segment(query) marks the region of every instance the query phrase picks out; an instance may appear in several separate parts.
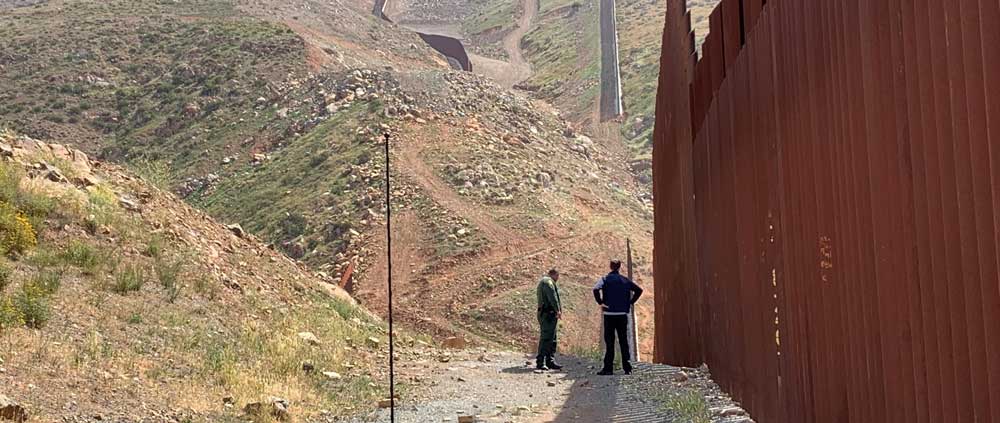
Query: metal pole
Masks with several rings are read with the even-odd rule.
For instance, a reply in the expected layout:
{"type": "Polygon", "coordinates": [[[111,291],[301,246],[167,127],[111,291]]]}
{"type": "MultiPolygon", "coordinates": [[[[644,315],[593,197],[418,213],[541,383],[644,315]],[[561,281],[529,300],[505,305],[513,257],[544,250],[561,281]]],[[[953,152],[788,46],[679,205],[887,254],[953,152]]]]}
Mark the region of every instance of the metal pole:
{"type": "Polygon", "coordinates": [[[385,191],[386,213],[386,244],[388,297],[388,316],[389,338],[389,358],[390,406],[390,422],[395,423],[394,367],[394,342],[393,319],[392,267],[391,242],[392,231],[391,230],[391,205],[390,182],[390,171],[389,148],[390,135],[387,131],[384,135],[385,142],[384,146],[385,158],[385,191]]]}
{"type": "MultiPolygon", "coordinates": [[[[630,308],[629,315],[630,328],[629,333],[631,348],[631,360],[635,362],[640,361],[638,339],[638,324],[635,313],[635,307],[634,305],[630,308]]],[[[627,277],[634,282],[633,275],[633,265],[630,239],[626,238],[627,250],[627,277]]]]}

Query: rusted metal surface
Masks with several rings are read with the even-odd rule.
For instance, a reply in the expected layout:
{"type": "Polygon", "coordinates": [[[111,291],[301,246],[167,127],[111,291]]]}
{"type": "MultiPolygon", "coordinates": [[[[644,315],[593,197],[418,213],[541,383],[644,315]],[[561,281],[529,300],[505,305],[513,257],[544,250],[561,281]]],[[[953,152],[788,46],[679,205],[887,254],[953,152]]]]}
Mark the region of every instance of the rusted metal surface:
{"type": "Polygon", "coordinates": [[[708,363],[717,382],[760,422],[1000,422],[1000,47],[1000,3],[996,0],[902,0],[827,2],[800,0],[723,0],[712,15],[703,58],[695,56],[684,0],[668,0],[654,146],[656,317],[656,361],[688,367],[708,363]]]}
{"type": "Polygon", "coordinates": [[[619,118],[623,112],[621,89],[619,55],[615,0],[601,0],[599,18],[601,53],[601,85],[599,106],[601,122],[619,118]]]}

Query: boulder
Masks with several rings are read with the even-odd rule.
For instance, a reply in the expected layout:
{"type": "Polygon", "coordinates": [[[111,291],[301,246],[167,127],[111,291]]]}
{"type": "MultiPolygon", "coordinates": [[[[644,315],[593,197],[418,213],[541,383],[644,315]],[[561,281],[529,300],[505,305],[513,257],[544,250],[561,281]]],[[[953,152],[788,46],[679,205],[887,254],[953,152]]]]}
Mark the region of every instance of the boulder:
{"type": "Polygon", "coordinates": [[[141,207],[136,199],[127,196],[123,196],[119,198],[120,205],[125,209],[129,211],[137,212],[141,211],[141,207]]]}
{"type": "Polygon", "coordinates": [[[276,397],[269,397],[266,401],[250,403],[244,407],[244,411],[247,415],[260,418],[269,415],[274,418],[281,421],[286,421],[290,419],[289,409],[290,405],[288,401],[284,399],[276,397]]]}
{"type": "Polygon", "coordinates": [[[300,332],[296,335],[302,340],[311,345],[320,345],[321,343],[317,336],[311,332],[300,332]]]}
{"type": "Polygon", "coordinates": [[[246,233],[240,224],[231,224],[226,226],[226,228],[239,238],[246,238],[246,233]]]}
{"type": "Polygon", "coordinates": [[[464,349],[467,343],[465,339],[461,337],[448,337],[442,342],[442,346],[446,348],[453,349],[464,349]]]}
{"type": "Polygon", "coordinates": [[[28,414],[26,410],[16,402],[9,398],[3,395],[0,395],[0,421],[11,421],[19,423],[28,421],[28,414]]]}

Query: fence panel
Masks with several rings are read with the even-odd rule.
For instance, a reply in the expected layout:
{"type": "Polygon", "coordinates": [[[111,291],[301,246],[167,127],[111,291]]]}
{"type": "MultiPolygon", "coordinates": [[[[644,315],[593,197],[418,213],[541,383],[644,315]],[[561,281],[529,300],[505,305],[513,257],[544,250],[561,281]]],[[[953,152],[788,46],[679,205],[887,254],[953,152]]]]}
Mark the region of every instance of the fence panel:
{"type": "Polygon", "coordinates": [[[657,359],[677,365],[709,364],[714,378],[760,422],[1000,422],[1000,51],[1000,3],[996,0],[906,0],[817,2],[804,0],[724,0],[712,14],[703,57],[691,64],[692,39],[684,0],[668,0],[654,146],[654,187],[658,207],[654,270],[657,275],[657,313],[667,317],[657,319],[657,359]],[[666,245],[682,252],[691,271],[684,273],[666,245]]]}

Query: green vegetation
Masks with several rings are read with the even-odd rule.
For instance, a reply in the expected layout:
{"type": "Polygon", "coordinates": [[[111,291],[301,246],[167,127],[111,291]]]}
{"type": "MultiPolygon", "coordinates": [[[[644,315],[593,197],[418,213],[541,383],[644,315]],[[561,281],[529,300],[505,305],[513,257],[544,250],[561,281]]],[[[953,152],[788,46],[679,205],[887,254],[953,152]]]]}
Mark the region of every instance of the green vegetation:
{"type": "Polygon", "coordinates": [[[108,287],[111,291],[121,295],[126,295],[131,292],[135,292],[140,290],[144,284],[146,275],[145,270],[141,265],[133,263],[124,265],[116,271],[114,282],[108,287]]]}
{"type": "Polygon", "coordinates": [[[575,117],[582,117],[590,113],[600,93],[600,53],[599,8],[597,0],[540,0],[539,20],[522,40],[525,53],[532,66],[533,76],[525,83],[538,89],[541,96],[550,100],[575,117]]]}
{"type": "Polygon", "coordinates": [[[264,117],[233,126],[257,107],[256,98],[267,92],[270,81],[282,80],[303,69],[304,42],[287,27],[238,15],[231,0],[193,1],[113,0],[73,2],[72,13],[64,13],[52,6],[17,10],[0,18],[0,49],[14,58],[0,76],[0,124],[37,138],[53,133],[67,138],[54,141],[79,145],[91,150],[101,149],[106,156],[135,165],[153,183],[161,187],[214,169],[222,155],[249,137],[263,143],[286,134],[295,121],[274,119],[274,110],[262,110],[264,117]],[[58,131],[46,130],[54,125],[63,128],[58,131]]]}
{"type": "Polygon", "coordinates": [[[369,142],[366,136],[355,134],[355,128],[373,124],[371,115],[377,115],[382,106],[377,103],[356,105],[323,122],[284,148],[281,155],[261,165],[247,167],[239,176],[221,181],[211,192],[201,193],[190,198],[194,203],[226,221],[241,222],[245,228],[276,244],[292,257],[324,263],[346,247],[347,236],[353,224],[362,219],[371,203],[360,195],[342,195],[381,182],[373,181],[369,184],[352,178],[351,167],[366,164],[381,157],[379,145],[369,142]]]}
{"type": "MultiPolygon", "coordinates": [[[[666,5],[664,0],[649,1],[643,0],[618,0],[616,17],[618,21],[620,70],[624,107],[628,118],[623,124],[622,133],[632,148],[637,159],[650,159],[653,124],[655,116],[655,97],[657,89],[660,56],[666,5]]],[[[709,15],[719,0],[689,0],[688,5],[692,18],[692,25],[699,48],[708,32],[709,15]]]]}
{"type": "Polygon", "coordinates": [[[32,279],[22,285],[18,293],[14,296],[13,303],[18,315],[25,326],[35,329],[41,328],[48,322],[51,312],[50,310],[49,299],[54,290],[58,288],[58,284],[46,286],[46,278],[32,279]]]}
{"type": "Polygon", "coordinates": [[[161,286],[166,290],[168,302],[172,303],[177,299],[180,293],[181,286],[178,282],[178,279],[181,274],[183,267],[182,261],[167,261],[164,259],[157,259],[154,264],[154,271],[161,286]]]}
{"type": "Polygon", "coordinates": [[[471,2],[470,9],[477,11],[461,22],[463,30],[466,34],[476,35],[491,31],[507,32],[516,26],[516,19],[520,13],[517,7],[519,2],[508,0],[479,0],[471,2]]]}
{"type": "Polygon", "coordinates": [[[81,269],[82,272],[87,275],[95,275],[102,267],[106,261],[106,257],[97,248],[79,240],[72,240],[64,251],[59,254],[59,258],[65,262],[81,269]]]}
{"type": "Polygon", "coordinates": [[[678,391],[668,392],[662,392],[657,400],[661,403],[661,409],[667,411],[671,411],[679,415],[680,421],[688,423],[711,423],[711,415],[708,410],[707,402],[700,392],[688,389],[682,389],[678,391]]]}
{"type": "Polygon", "coordinates": [[[12,282],[11,278],[13,273],[13,269],[11,267],[8,263],[4,261],[0,261],[0,294],[2,294],[10,284],[12,282]]]}

